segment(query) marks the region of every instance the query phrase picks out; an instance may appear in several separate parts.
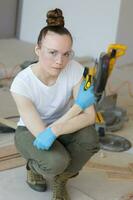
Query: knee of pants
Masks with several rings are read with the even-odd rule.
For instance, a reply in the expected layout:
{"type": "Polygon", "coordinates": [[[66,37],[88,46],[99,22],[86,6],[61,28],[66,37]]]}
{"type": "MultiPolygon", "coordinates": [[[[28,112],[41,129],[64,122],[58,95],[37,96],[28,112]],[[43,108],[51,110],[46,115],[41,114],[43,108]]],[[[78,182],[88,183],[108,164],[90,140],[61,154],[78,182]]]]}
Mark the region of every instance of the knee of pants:
{"type": "Polygon", "coordinates": [[[97,152],[100,148],[99,142],[99,138],[97,133],[94,127],[92,126],[88,126],[90,127],[87,127],[83,129],[80,130],[78,136],[77,134],[76,142],[79,146],[79,147],[84,149],[85,150],[91,150],[95,152],[97,152]]]}
{"type": "Polygon", "coordinates": [[[60,155],[56,155],[55,157],[47,159],[48,160],[43,159],[45,160],[39,160],[33,161],[32,159],[33,167],[38,173],[52,175],[56,176],[57,175],[62,173],[68,166],[71,160],[69,154],[67,156],[65,155],[66,156],[60,155]]]}

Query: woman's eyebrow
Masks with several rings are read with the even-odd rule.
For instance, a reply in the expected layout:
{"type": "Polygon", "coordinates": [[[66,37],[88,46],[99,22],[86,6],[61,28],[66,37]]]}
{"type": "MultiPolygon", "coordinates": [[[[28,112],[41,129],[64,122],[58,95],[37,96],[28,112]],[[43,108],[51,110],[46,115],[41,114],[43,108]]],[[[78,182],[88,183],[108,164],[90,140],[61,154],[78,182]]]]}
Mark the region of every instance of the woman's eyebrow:
{"type": "MultiPolygon", "coordinates": [[[[56,49],[50,48],[46,48],[50,51],[55,51],[61,53],[56,49]]],[[[62,53],[64,54],[68,53],[72,50],[68,50],[68,51],[62,53]]]]}

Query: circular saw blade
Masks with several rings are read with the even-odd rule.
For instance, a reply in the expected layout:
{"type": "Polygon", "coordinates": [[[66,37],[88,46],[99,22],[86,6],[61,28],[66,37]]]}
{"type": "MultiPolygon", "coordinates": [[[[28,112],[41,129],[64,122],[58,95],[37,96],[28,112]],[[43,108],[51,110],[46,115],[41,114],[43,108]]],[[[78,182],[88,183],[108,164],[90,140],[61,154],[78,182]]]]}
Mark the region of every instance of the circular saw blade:
{"type": "Polygon", "coordinates": [[[116,152],[120,152],[128,150],[132,146],[130,141],[129,141],[123,137],[111,134],[107,134],[105,136],[101,137],[100,137],[99,141],[100,139],[100,148],[104,150],[116,152]]]}

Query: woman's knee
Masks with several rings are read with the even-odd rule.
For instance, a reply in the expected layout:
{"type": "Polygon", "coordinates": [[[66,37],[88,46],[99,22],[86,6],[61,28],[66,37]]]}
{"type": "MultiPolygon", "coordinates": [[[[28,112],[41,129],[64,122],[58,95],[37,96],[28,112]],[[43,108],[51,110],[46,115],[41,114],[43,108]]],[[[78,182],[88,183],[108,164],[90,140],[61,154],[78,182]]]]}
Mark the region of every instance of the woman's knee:
{"type": "Polygon", "coordinates": [[[48,171],[47,172],[51,174],[56,175],[60,174],[67,168],[69,164],[71,159],[69,158],[71,157],[63,157],[61,158],[56,160],[56,158],[52,161],[48,163],[47,167],[48,171]]]}
{"type": "Polygon", "coordinates": [[[36,171],[41,172],[42,175],[44,172],[44,174],[55,175],[61,174],[68,166],[71,160],[69,154],[65,153],[65,155],[63,154],[61,154],[57,152],[55,153],[54,153],[50,155],[46,159],[42,159],[34,160],[34,168],[36,168],[36,171]]]}
{"type": "Polygon", "coordinates": [[[59,174],[65,170],[68,166],[70,162],[71,159],[69,153],[65,148],[60,142],[56,140],[53,145],[51,149],[47,151],[39,150],[35,147],[33,145],[34,137],[27,131],[21,130],[22,128],[20,130],[18,129],[16,134],[15,137],[15,143],[19,151],[26,160],[29,161],[31,168],[32,168],[39,173],[41,172],[42,175],[42,173],[55,174],[59,174]]]}
{"type": "Polygon", "coordinates": [[[47,174],[56,175],[62,173],[68,166],[70,162],[71,158],[69,153],[60,142],[56,141],[55,141],[51,149],[47,151],[41,151],[43,150],[37,151],[35,148],[34,160],[36,163],[36,168],[40,170],[42,173],[47,174]]]}
{"type": "Polygon", "coordinates": [[[81,148],[83,147],[89,149],[95,149],[97,152],[99,149],[99,139],[98,134],[93,126],[89,126],[89,127],[84,128],[79,131],[76,138],[76,142],[81,146],[81,148]]]}

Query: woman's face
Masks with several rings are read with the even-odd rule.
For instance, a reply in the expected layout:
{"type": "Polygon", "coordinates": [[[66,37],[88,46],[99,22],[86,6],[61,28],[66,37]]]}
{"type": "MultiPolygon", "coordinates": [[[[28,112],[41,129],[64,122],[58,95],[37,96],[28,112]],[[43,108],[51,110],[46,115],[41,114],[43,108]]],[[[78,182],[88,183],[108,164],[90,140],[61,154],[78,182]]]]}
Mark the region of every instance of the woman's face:
{"type": "Polygon", "coordinates": [[[60,35],[50,31],[46,34],[45,38],[43,38],[41,43],[40,46],[36,46],[35,51],[38,56],[39,60],[39,65],[43,71],[44,72],[52,76],[58,76],[62,69],[64,69],[67,64],[70,60],[73,53],[71,47],[72,49],[72,43],[71,39],[69,35],[60,35]]]}

